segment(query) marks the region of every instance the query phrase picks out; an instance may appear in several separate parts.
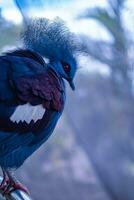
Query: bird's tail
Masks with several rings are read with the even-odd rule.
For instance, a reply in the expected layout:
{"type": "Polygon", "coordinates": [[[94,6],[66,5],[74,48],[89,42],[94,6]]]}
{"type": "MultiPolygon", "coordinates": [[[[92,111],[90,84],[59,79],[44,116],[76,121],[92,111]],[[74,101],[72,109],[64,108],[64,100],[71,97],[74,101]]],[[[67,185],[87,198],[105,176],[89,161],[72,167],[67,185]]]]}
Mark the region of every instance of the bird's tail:
{"type": "Polygon", "coordinates": [[[32,19],[27,22],[22,33],[22,37],[25,47],[36,51],[48,58],[51,59],[55,58],[60,59],[64,56],[67,56],[72,54],[78,50],[78,43],[77,38],[75,34],[69,31],[64,22],[64,21],[59,18],[55,18],[54,20],[50,20],[45,18],[41,18],[37,19],[32,19]]]}

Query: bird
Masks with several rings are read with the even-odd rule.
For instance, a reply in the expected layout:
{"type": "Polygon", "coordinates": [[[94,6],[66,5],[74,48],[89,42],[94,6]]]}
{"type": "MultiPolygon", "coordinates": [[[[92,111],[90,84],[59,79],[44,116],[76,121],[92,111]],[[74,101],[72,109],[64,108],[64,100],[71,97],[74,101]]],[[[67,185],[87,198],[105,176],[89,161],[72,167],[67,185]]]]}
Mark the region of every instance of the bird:
{"type": "Polygon", "coordinates": [[[76,56],[79,51],[78,41],[76,35],[70,31],[63,20],[58,17],[52,20],[44,18],[30,19],[24,25],[21,35],[21,46],[11,51],[4,52],[0,57],[0,164],[3,174],[3,179],[0,188],[5,196],[13,191],[18,189],[29,194],[28,189],[18,181],[14,175],[14,171],[20,167],[28,157],[30,157],[41,145],[45,143],[53,132],[57,123],[63,112],[66,100],[66,82],[68,82],[73,91],[76,88],[73,81],[77,70],[77,63],[76,56]]]}

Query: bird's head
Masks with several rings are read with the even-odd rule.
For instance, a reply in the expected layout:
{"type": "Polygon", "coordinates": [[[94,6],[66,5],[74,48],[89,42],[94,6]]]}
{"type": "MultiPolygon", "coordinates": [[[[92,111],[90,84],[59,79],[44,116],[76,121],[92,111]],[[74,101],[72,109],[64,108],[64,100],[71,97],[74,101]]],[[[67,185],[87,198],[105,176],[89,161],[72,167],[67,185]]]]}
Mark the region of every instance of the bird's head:
{"type": "Polygon", "coordinates": [[[74,58],[70,58],[67,60],[68,59],[64,60],[56,61],[51,61],[49,66],[60,76],[67,81],[68,81],[69,84],[73,91],[74,89],[75,91],[75,86],[73,81],[75,74],[77,70],[77,66],[76,61],[74,58]]]}
{"type": "Polygon", "coordinates": [[[26,47],[27,48],[31,49],[39,53],[43,56],[47,58],[49,61],[48,66],[52,68],[57,74],[69,82],[70,85],[73,90],[75,89],[73,82],[74,77],[77,70],[77,64],[75,56],[79,49],[76,35],[74,33],[70,32],[68,28],[65,25],[64,21],[59,18],[53,19],[55,20],[50,20],[43,18],[38,18],[40,19],[31,20],[27,23],[25,27],[22,35],[23,41],[26,47]]]}

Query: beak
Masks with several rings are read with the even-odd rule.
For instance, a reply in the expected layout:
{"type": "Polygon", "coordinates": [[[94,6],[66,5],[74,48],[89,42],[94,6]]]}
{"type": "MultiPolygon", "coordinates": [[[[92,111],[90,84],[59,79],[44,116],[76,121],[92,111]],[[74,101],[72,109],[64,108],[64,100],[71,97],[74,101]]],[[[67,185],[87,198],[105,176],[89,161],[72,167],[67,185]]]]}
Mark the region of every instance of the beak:
{"type": "Polygon", "coordinates": [[[75,86],[73,82],[73,80],[70,80],[69,82],[70,86],[74,92],[75,89],[75,86]]]}

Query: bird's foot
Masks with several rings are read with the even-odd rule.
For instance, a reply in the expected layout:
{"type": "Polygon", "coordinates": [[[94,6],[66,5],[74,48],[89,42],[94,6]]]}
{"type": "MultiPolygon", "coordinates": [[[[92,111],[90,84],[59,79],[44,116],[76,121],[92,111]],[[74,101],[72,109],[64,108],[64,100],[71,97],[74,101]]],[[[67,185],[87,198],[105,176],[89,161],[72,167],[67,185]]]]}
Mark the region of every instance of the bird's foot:
{"type": "Polygon", "coordinates": [[[4,196],[11,194],[13,191],[18,190],[22,191],[27,194],[29,195],[30,194],[27,188],[20,183],[18,182],[9,181],[11,182],[7,182],[9,183],[2,189],[3,193],[3,197],[4,196]]]}
{"type": "Polygon", "coordinates": [[[7,193],[9,191],[10,193],[16,190],[20,190],[24,192],[29,195],[30,194],[28,190],[25,186],[18,182],[14,182],[9,185],[9,190],[6,191],[7,193]]]}
{"type": "Polygon", "coordinates": [[[5,176],[2,181],[0,185],[0,190],[4,190],[4,189],[9,183],[9,178],[6,176],[5,176]]]}

